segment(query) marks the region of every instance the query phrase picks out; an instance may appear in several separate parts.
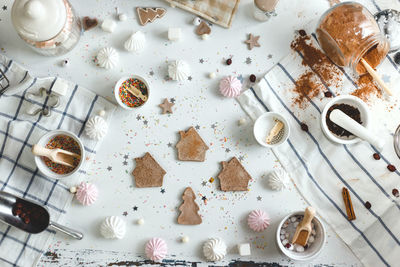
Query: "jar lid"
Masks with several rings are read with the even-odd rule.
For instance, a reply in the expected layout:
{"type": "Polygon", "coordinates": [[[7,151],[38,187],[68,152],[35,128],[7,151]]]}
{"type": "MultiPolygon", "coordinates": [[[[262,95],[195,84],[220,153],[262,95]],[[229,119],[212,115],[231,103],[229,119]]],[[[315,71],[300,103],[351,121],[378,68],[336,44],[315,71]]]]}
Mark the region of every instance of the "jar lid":
{"type": "Polygon", "coordinates": [[[277,4],[279,0],[254,0],[254,2],[255,6],[262,10],[262,11],[266,12],[270,12],[274,11],[277,4]]]}
{"type": "Polygon", "coordinates": [[[65,24],[67,16],[66,12],[66,8],[63,0],[16,0],[13,5],[11,13],[12,22],[16,30],[21,37],[34,41],[45,41],[53,38],[62,30],[65,24]]]}

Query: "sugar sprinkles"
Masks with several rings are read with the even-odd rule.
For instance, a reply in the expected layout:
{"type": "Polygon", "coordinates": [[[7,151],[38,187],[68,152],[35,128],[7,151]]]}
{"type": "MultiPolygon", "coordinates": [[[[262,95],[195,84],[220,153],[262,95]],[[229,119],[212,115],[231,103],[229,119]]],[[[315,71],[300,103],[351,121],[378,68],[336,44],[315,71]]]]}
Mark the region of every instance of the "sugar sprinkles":
{"type": "MultiPolygon", "coordinates": [[[[49,140],[45,147],[49,149],[55,149],[59,148],[68,151],[81,155],[81,150],[79,145],[76,141],[76,140],[69,136],[65,135],[58,135],[49,140]]],[[[46,157],[42,157],[42,159],[48,168],[52,171],[58,174],[67,174],[71,172],[77,167],[80,162],[80,159],[75,159],[73,163],[73,167],[71,167],[55,163],[46,157]]]]}
{"type": "Polygon", "coordinates": [[[119,89],[119,96],[122,102],[122,103],[131,108],[142,106],[145,102],[144,100],[130,93],[126,88],[130,87],[134,87],[139,90],[144,95],[142,96],[147,96],[148,94],[148,89],[145,83],[142,81],[136,78],[130,78],[128,79],[122,83],[119,89]]]}

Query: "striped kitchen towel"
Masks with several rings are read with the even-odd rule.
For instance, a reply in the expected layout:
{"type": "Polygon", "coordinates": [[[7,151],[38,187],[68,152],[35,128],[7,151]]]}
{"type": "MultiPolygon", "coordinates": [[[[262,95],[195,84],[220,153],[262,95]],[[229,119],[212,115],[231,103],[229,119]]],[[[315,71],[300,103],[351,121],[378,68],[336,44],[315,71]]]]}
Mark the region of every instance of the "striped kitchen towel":
{"type": "MultiPolygon", "coordinates": [[[[90,158],[95,156],[99,143],[86,137],[84,131],[86,121],[93,115],[102,110],[106,111],[105,119],[109,122],[115,109],[115,105],[103,98],[88,90],[70,82],[65,81],[68,85],[67,95],[62,97],[60,105],[56,108],[52,109],[50,118],[39,114],[35,116],[27,115],[28,110],[45,107],[49,101],[49,97],[37,98],[32,99],[27,97],[27,93],[37,93],[42,86],[50,91],[58,78],[35,78],[26,70],[16,63],[0,54],[0,67],[10,81],[11,86],[0,98],[0,189],[22,197],[36,201],[48,207],[53,221],[59,222],[67,210],[73,196],[69,192],[69,186],[83,180],[90,158]],[[72,131],[80,137],[85,147],[87,157],[83,170],[68,178],[68,184],[63,181],[52,180],[39,172],[35,164],[31,149],[32,145],[36,143],[43,134],[56,129],[60,129],[72,131]]],[[[0,222],[0,266],[35,266],[43,252],[49,245],[55,233],[47,231],[35,235],[29,234],[0,222]]]]}
{"type": "MultiPolygon", "coordinates": [[[[398,104],[400,79],[400,69],[389,55],[378,69],[396,94],[390,99],[373,97],[367,102],[373,114],[372,130],[387,142],[381,154],[381,160],[375,160],[372,155],[378,151],[365,141],[354,145],[342,145],[331,143],[321,131],[320,122],[321,113],[326,103],[332,98],[327,98],[320,94],[308,100],[301,108],[295,100],[298,96],[294,89],[299,78],[304,72],[309,72],[314,82],[321,87],[321,92],[331,92],[333,96],[351,93],[359,89],[359,84],[342,69],[332,65],[334,73],[338,73],[338,86],[331,86],[317,70],[302,64],[303,54],[297,50],[283,59],[264,76],[257,85],[244,92],[237,100],[248,114],[254,120],[263,113],[270,111],[279,112],[289,120],[291,131],[288,141],[272,150],[292,179],[300,193],[318,212],[352,250],[362,263],[368,266],[399,266],[400,244],[400,205],[398,196],[394,194],[393,189],[400,189],[400,171],[391,172],[386,168],[390,163],[400,168],[400,161],[394,152],[393,143],[393,134],[400,121],[400,109],[398,104]],[[341,193],[343,186],[349,189],[357,219],[352,221],[348,221],[341,193]],[[309,131],[305,132],[300,128],[302,123],[308,124],[309,131]],[[368,202],[372,205],[368,210],[364,204],[368,202]]],[[[310,41],[318,48],[314,35],[310,41]]]]}

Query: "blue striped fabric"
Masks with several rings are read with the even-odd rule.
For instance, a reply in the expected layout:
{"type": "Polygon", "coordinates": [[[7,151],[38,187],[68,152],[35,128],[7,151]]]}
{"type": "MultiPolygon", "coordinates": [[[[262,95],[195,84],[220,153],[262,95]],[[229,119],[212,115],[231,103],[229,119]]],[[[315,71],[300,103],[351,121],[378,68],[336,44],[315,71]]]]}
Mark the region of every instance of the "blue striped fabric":
{"type": "MultiPolygon", "coordinates": [[[[30,150],[42,135],[52,130],[58,129],[69,130],[79,135],[84,144],[87,154],[90,158],[95,155],[99,142],[91,140],[83,134],[86,121],[92,116],[102,110],[106,111],[105,119],[110,121],[115,105],[93,93],[75,84],[65,81],[70,86],[67,95],[62,98],[61,105],[52,111],[51,117],[45,117],[40,114],[36,116],[31,116],[26,113],[31,108],[46,107],[50,97],[34,100],[25,98],[28,92],[37,92],[40,87],[45,87],[50,93],[54,84],[58,78],[46,78],[42,79],[32,78],[29,73],[14,62],[0,54],[0,66],[7,76],[11,77],[18,91],[12,94],[7,91],[7,95],[1,95],[0,101],[0,189],[38,202],[48,207],[53,221],[58,221],[62,219],[61,215],[66,213],[72,196],[69,192],[69,187],[79,182],[86,173],[87,163],[83,170],[68,179],[71,184],[65,184],[61,181],[50,179],[41,174],[35,165],[30,150]]],[[[0,266],[24,266],[35,265],[43,252],[48,246],[54,231],[47,230],[39,234],[34,235],[28,234],[0,222],[0,266]]]]}

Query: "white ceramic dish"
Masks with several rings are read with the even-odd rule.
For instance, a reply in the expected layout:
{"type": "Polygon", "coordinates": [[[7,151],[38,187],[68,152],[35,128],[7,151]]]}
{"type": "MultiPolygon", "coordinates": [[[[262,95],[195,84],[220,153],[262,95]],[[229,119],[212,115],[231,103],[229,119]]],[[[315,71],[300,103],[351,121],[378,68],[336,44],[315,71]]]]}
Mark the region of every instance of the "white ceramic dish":
{"type": "Polygon", "coordinates": [[[116,84],[114,88],[114,96],[117,102],[123,109],[130,110],[136,110],[141,107],[145,105],[149,100],[150,96],[150,89],[149,85],[145,79],[140,76],[136,75],[129,75],[131,76],[126,76],[121,78],[116,84]],[[135,78],[140,80],[146,85],[147,89],[147,101],[143,103],[144,104],[138,107],[129,107],[122,102],[119,96],[119,89],[123,82],[131,78],[135,78]]]}
{"type": "Polygon", "coordinates": [[[289,124],[285,117],[284,117],[278,113],[272,112],[267,112],[262,115],[258,118],[254,124],[253,133],[255,138],[260,145],[268,148],[272,148],[278,146],[283,143],[287,140],[290,134],[290,129],[289,124]],[[265,141],[266,137],[268,136],[269,132],[273,127],[276,119],[281,121],[284,125],[284,132],[282,137],[280,141],[274,144],[267,144],[265,141]]]}
{"type": "Polygon", "coordinates": [[[46,166],[44,162],[40,156],[34,156],[35,161],[36,165],[41,173],[50,178],[56,179],[60,179],[68,177],[72,175],[82,168],[85,157],[85,153],[84,146],[81,140],[73,133],[68,131],[60,130],[55,130],[49,132],[41,137],[37,143],[38,145],[42,146],[46,146],[47,143],[54,137],[58,135],[65,135],[73,138],[78,144],[80,148],[81,152],[81,159],[78,165],[74,170],[67,174],[58,174],[52,171],[46,166]]]}
{"type": "Polygon", "coordinates": [[[334,142],[342,144],[353,144],[361,141],[361,139],[357,137],[353,136],[347,137],[341,137],[334,134],[329,130],[326,121],[326,116],[329,109],[331,107],[335,104],[347,104],[357,108],[360,112],[361,119],[363,127],[369,128],[370,122],[370,116],[369,112],[368,107],[362,100],[357,97],[350,95],[339,96],[334,98],[329,102],[326,105],[321,115],[321,127],[323,132],[327,138],[334,142]]]}
{"type": "Polygon", "coordinates": [[[281,252],[288,257],[293,260],[302,261],[307,261],[312,259],[318,255],[321,251],[325,245],[326,233],[325,228],[322,222],[318,216],[315,216],[312,221],[314,224],[316,233],[314,242],[303,252],[297,252],[293,250],[289,250],[284,247],[280,239],[280,233],[283,223],[291,217],[298,215],[304,215],[304,211],[299,211],[288,214],[285,218],[283,218],[279,225],[277,229],[276,235],[276,239],[277,245],[281,252]]]}

